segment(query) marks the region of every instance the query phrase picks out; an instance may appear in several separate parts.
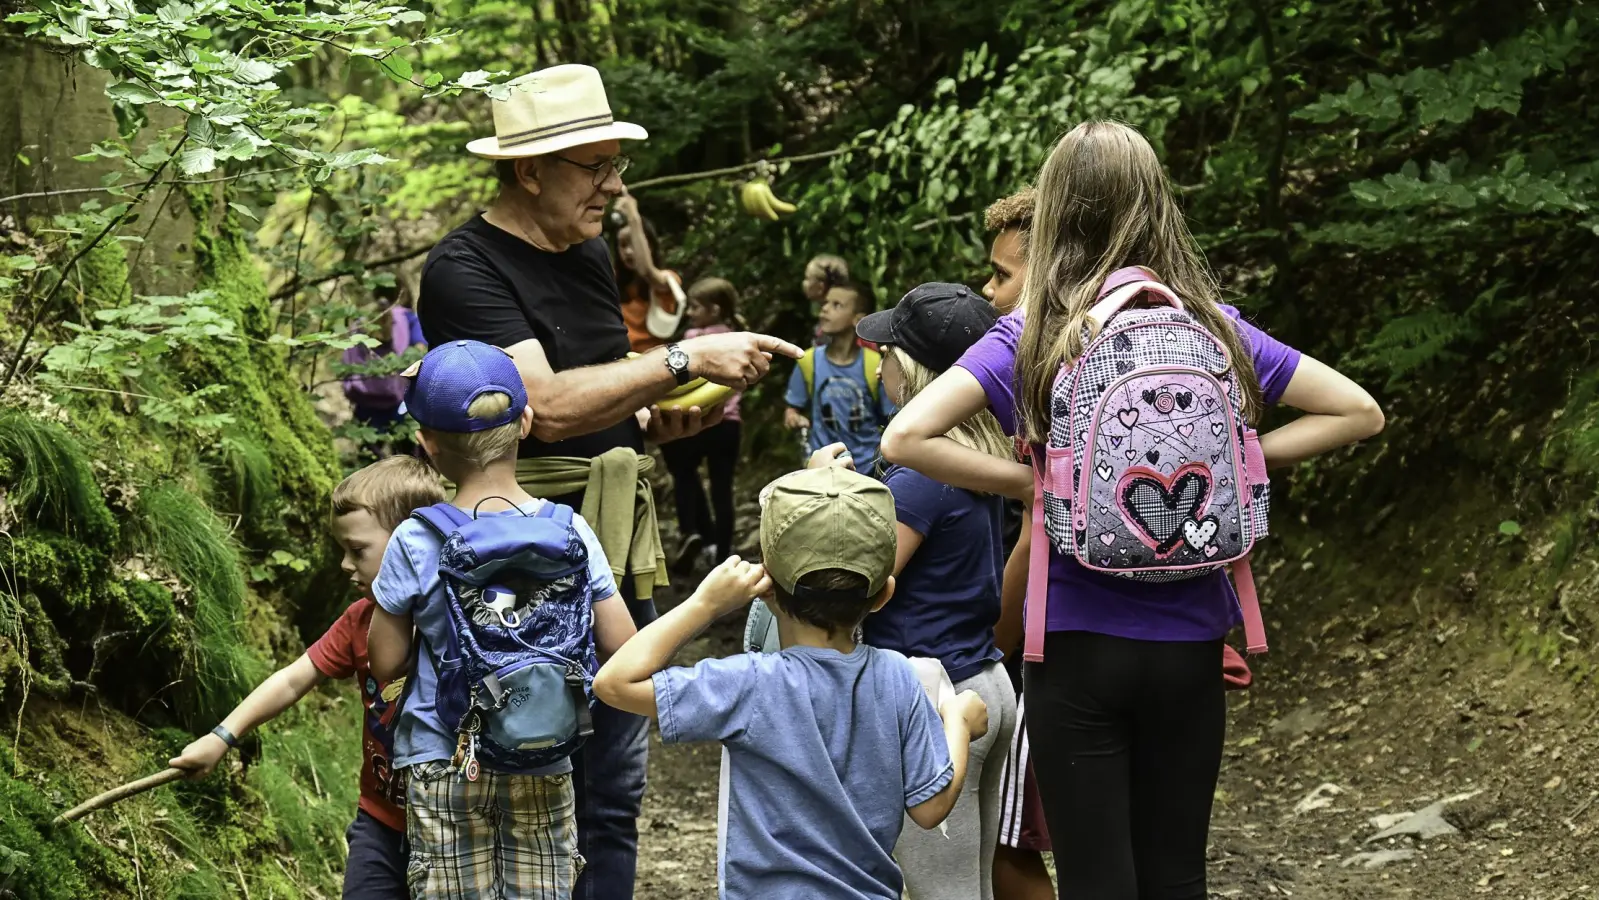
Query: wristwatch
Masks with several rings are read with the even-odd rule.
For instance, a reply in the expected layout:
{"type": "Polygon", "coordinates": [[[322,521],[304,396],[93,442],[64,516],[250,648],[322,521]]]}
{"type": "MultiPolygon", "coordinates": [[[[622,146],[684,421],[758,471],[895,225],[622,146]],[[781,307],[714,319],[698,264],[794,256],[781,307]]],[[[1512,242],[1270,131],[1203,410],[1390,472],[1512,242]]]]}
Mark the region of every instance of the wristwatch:
{"type": "Polygon", "coordinates": [[[688,355],[677,342],[666,346],[665,365],[679,386],[687,384],[692,378],[689,368],[690,361],[688,355]]]}
{"type": "Polygon", "coordinates": [[[230,748],[236,748],[238,744],[238,740],[224,724],[219,724],[210,732],[221,739],[230,748]]]}

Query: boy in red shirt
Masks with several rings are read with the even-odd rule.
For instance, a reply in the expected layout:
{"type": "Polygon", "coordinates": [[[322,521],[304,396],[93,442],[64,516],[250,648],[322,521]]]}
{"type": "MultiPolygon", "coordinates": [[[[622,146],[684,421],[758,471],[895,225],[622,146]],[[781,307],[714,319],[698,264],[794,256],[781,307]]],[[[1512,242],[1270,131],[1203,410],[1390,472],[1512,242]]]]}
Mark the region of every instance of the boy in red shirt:
{"type": "Polygon", "coordinates": [[[243,735],[281,714],[326,679],[354,678],[363,696],[364,720],[360,799],[356,818],[347,831],[348,853],[343,900],[401,900],[409,896],[406,884],[407,850],[405,841],[404,784],[390,764],[396,703],[404,687],[404,677],[380,685],[370,674],[366,641],[374,604],[369,595],[392,531],[415,510],[446,499],[438,477],[425,463],[408,456],[394,456],[357,471],[337,486],[332,495],[332,528],[344,554],[341,565],[361,595],[316,642],[294,662],[269,676],[211,732],[188,745],[169,765],[191,771],[191,779],[208,775],[243,735]]]}

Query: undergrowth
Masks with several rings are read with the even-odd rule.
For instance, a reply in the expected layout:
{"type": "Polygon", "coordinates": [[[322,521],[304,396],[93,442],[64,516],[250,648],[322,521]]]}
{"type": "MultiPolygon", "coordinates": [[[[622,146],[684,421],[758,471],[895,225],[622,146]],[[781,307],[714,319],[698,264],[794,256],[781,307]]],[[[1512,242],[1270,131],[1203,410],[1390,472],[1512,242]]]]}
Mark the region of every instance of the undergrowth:
{"type": "Polygon", "coordinates": [[[96,543],[109,544],[115,537],[116,524],[106,506],[84,450],[75,438],[62,426],[13,410],[0,409],[0,457],[7,459],[9,475],[8,502],[19,511],[52,528],[96,543]]]}
{"type": "Polygon", "coordinates": [[[223,524],[198,496],[171,482],[145,490],[139,498],[132,538],[136,549],[160,561],[180,583],[181,599],[186,599],[189,625],[192,631],[180,695],[185,701],[179,706],[185,720],[192,723],[221,719],[265,672],[245,644],[238,624],[244,619],[246,592],[239,554],[223,524]]]}

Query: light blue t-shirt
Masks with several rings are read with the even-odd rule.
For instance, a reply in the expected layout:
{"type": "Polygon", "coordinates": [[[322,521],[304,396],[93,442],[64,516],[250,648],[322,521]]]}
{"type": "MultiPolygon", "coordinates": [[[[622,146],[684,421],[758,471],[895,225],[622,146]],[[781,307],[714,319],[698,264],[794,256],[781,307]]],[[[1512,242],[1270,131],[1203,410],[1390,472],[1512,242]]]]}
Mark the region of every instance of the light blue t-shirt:
{"type": "MultiPolygon", "coordinates": [[[[436,715],[437,649],[448,637],[444,587],[438,576],[440,543],[436,535],[422,522],[409,518],[393,531],[372,589],[374,602],[393,615],[411,615],[421,638],[413,684],[408,685],[400,720],[395,726],[393,766],[397,769],[429,761],[447,761],[454,755],[457,737],[436,715]]],[[[575,513],[572,522],[588,548],[590,597],[596,603],[616,594],[616,586],[604,551],[589,525],[575,513]]],[[[569,758],[527,774],[548,775],[572,771],[569,758]]],[[[521,513],[532,515],[547,501],[537,500],[520,506],[521,513]]],[[[483,512],[479,516],[519,514],[511,510],[483,512]]]]}
{"type": "Polygon", "coordinates": [[[857,471],[870,473],[876,459],[883,426],[896,409],[880,382],[878,386],[879,399],[874,401],[865,377],[865,352],[857,349],[856,358],[850,365],[841,367],[834,364],[827,358],[825,347],[818,346],[812,350],[815,357],[814,386],[811,396],[807,396],[803,373],[796,364],[787,387],[784,400],[789,406],[805,410],[810,421],[808,452],[836,442],[842,442],[850,449],[857,471]]]}
{"type": "Polygon", "coordinates": [[[874,898],[900,900],[903,877],[892,856],[908,809],[931,798],[952,781],[953,769],[939,716],[909,662],[898,653],[861,644],[848,655],[826,648],[792,647],[770,654],[745,654],[657,672],[653,679],[662,742],[720,741],[727,755],[718,859],[718,889],[722,898],[874,898]]]}

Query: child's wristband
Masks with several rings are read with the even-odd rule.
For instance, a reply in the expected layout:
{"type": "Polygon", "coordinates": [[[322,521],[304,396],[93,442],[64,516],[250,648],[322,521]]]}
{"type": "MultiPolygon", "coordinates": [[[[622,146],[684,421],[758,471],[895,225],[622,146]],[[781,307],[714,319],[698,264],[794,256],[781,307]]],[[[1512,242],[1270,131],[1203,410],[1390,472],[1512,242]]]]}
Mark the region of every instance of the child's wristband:
{"type": "Polygon", "coordinates": [[[210,733],[221,739],[230,749],[238,747],[238,738],[230,732],[224,724],[218,724],[210,733]]]}

